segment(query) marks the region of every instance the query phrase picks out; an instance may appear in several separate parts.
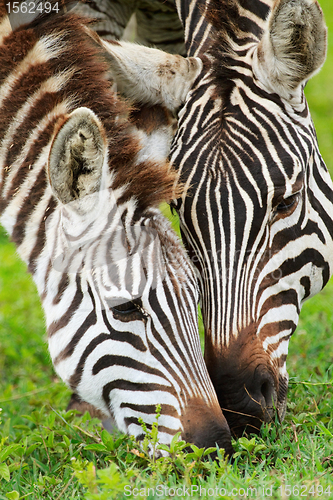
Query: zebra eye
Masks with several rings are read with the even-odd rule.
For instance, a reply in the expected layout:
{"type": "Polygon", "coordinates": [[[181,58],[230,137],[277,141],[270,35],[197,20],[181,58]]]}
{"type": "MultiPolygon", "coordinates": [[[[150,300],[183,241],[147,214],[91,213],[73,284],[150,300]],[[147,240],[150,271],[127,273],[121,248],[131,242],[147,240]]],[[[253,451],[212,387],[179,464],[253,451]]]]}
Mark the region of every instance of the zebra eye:
{"type": "Polygon", "coordinates": [[[298,198],[298,193],[296,193],[284,199],[277,205],[276,210],[280,212],[288,210],[293,207],[296,202],[298,198]]]}
{"type": "Polygon", "coordinates": [[[113,311],[124,315],[139,311],[138,305],[131,301],[115,306],[111,307],[113,311]]]}
{"type": "Polygon", "coordinates": [[[127,322],[136,319],[141,319],[146,320],[148,316],[142,305],[141,298],[136,298],[138,299],[121,304],[114,305],[110,306],[110,308],[114,314],[114,317],[119,320],[127,322]]]}

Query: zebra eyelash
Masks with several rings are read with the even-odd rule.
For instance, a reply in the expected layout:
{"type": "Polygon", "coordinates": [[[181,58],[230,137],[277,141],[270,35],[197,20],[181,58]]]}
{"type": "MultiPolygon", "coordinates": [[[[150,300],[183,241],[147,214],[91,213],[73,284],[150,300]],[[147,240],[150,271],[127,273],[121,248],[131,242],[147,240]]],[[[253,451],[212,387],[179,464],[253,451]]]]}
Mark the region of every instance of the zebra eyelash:
{"type": "Polygon", "coordinates": [[[301,197],[300,192],[299,191],[289,196],[284,198],[280,197],[273,202],[273,206],[270,218],[270,224],[276,222],[281,219],[283,219],[292,215],[296,208],[301,197]]]}
{"type": "Polygon", "coordinates": [[[283,212],[291,209],[295,205],[299,198],[299,194],[298,192],[288,197],[283,199],[276,207],[276,212],[283,212]]]}
{"type": "Polygon", "coordinates": [[[123,319],[128,318],[133,315],[139,313],[142,317],[143,318],[147,318],[147,314],[142,307],[140,303],[141,301],[136,300],[138,301],[130,301],[111,307],[111,310],[117,315],[123,319]]]}

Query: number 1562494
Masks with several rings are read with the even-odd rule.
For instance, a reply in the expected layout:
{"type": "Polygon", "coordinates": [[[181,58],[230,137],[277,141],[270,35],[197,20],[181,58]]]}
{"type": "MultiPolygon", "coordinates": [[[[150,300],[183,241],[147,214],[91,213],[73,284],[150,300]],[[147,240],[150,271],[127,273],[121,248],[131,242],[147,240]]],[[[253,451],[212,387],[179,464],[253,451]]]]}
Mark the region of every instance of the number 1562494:
{"type": "Polygon", "coordinates": [[[309,495],[314,496],[322,496],[326,499],[327,498],[331,498],[331,486],[328,486],[325,490],[320,484],[312,485],[295,485],[293,486],[285,484],[287,485],[282,485],[278,488],[280,491],[282,497],[287,496],[287,497],[293,495],[293,496],[308,497],[309,495]]]}
{"type": "Polygon", "coordinates": [[[9,15],[14,14],[44,14],[42,13],[50,14],[51,12],[58,13],[60,10],[58,2],[53,3],[47,2],[39,2],[31,1],[27,2],[23,1],[24,2],[10,2],[6,3],[7,11],[9,15]]]}

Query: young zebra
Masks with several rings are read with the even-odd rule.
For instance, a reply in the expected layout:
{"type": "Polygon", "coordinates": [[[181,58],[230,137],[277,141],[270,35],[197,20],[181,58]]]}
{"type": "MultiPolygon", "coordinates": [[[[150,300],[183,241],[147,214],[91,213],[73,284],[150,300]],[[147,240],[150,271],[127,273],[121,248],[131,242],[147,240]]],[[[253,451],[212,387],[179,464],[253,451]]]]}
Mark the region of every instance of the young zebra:
{"type": "MultiPolygon", "coordinates": [[[[167,444],[179,430],[185,439],[199,446],[221,446],[230,454],[232,450],[229,429],[221,410],[201,353],[197,323],[197,284],[184,250],[167,222],[156,207],[174,195],[175,174],[165,160],[168,149],[168,128],[162,115],[156,151],[156,134],[148,134],[149,124],[144,118],[146,130],[137,130],[128,120],[129,110],[114,92],[108,79],[108,68],[96,37],[81,18],[69,13],[43,17],[12,31],[2,3],[0,9],[0,204],[1,222],[17,246],[18,253],[27,264],[36,284],[45,312],[49,349],[56,371],[79,398],[113,420],[119,429],[141,439],[142,433],[139,417],[149,426],[154,421],[156,404],[161,404],[162,410],[159,422],[159,441],[167,444]]],[[[164,91],[169,93],[170,110],[193,80],[192,65],[182,58],[166,56],[164,63],[168,69],[173,68],[175,80],[167,82],[164,91]]]]}
{"type": "MultiPolygon", "coordinates": [[[[171,160],[178,169],[184,187],[181,198],[175,203],[186,245],[200,274],[201,309],[205,328],[205,359],[222,408],[233,431],[240,434],[246,425],[255,430],[273,417],[275,408],[282,420],[285,413],[288,378],[286,363],[289,340],[296,328],[303,302],[321,290],[333,273],[333,184],[318,148],[316,135],[303,91],[306,81],[319,70],[325,59],[326,49],[326,29],[321,10],[317,0],[176,0],[184,26],[186,47],[190,56],[199,56],[204,66],[179,113],[178,129],[171,152],[171,160]]],[[[127,79],[133,65],[124,61],[120,48],[109,45],[109,49],[117,63],[117,79],[127,79]]],[[[136,92],[136,77],[123,88],[131,95],[136,92]]],[[[132,60],[137,62],[137,55],[133,53],[132,60]]],[[[125,53],[129,48],[123,43],[125,53]]]]}

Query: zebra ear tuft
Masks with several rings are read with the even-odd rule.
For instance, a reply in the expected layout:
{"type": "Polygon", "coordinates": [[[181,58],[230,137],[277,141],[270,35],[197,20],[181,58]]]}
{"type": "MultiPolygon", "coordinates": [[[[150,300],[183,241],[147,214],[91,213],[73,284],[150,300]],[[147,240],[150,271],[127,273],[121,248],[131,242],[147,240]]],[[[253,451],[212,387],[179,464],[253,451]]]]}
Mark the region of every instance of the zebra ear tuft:
{"type": "Polygon", "coordinates": [[[257,77],[265,86],[281,95],[288,93],[294,90],[317,72],[325,61],[327,45],[327,30],[321,8],[316,0],[276,0],[268,20],[268,26],[258,46],[256,56],[254,60],[254,71],[257,77]]]}
{"type": "Polygon", "coordinates": [[[97,116],[88,108],[81,107],[70,114],[59,123],[52,143],[48,161],[48,171],[50,184],[56,197],[64,204],[101,190],[102,173],[107,149],[107,141],[104,128],[97,116]]]}

